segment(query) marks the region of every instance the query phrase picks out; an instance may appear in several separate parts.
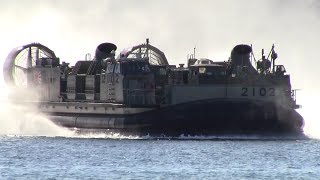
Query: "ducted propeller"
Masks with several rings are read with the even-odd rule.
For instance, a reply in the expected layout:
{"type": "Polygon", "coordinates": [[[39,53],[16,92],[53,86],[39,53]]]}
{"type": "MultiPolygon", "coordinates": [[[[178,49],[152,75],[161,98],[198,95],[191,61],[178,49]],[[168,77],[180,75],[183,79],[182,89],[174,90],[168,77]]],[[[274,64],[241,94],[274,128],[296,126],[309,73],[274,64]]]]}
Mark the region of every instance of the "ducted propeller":
{"type": "Polygon", "coordinates": [[[36,65],[36,61],[42,60],[40,59],[43,58],[56,58],[55,53],[47,47],[41,44],[37,43],[32,43],[26,45],[20,46],[13,49],[12,50],[7,57],[4,63],[3,70],[4,79],[7,85],[13,86],[17,86],[26,85],[27,83],[26,71],[30,68],[36,65]]]}

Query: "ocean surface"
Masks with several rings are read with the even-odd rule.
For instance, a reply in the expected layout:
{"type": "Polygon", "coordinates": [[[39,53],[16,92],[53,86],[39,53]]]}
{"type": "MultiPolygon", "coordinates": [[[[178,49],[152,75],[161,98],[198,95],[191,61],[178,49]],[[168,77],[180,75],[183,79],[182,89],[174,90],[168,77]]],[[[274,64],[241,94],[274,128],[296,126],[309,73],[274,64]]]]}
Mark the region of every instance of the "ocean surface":
{"type": "Polygon", "coordinates": [[[320,139],[291,139],[251,137],[240,136],[236,137],[196,137],[182,136],[177,138],[163,137],[145,137],[131,136],[127,137],[116,134],[111,135],[99,134],[71,136],[4,135],[0,135],[0,179],[269,179],[320,179],[320,139]]]}
{"type": "Polygon", "coordinates": [[[269,179],[320,179],[320,139],[318,118],[310,111],[304,115],[308,119],[305,128],[308,132],[316,138],[288,138],[249,136],[182,136],[175,138],[168,137],[134,136],[123,136],[119,134],[92,134],[80,135],[55,125],[33,107],[13,104],[4,99],[0,103],[0,179],[77,179],[269,179]]]}

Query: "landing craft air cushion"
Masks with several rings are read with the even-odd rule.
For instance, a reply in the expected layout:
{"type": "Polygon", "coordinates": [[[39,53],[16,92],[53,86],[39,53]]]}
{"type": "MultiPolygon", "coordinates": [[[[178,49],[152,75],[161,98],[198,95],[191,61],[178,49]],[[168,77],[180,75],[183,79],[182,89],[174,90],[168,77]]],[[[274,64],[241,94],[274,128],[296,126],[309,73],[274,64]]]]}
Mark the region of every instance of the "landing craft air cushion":
{"type": "Polygon", "coordinates": [[[32,100],[22,98],[17,94],[11,94],[10,98],[16,102],[36,105],[40,111],[48,116],[50,120],[60,126],[83,131],[104,131],[119,132],[127,134],[151,134],[174,135],[187,134],[196,135],[234,134],[302,134],[304,121],[302,116],[295,111],[300,106],[296,104],[295,92],[291,87],[290,76],[286,74],[284,66],[275,64],[277,57],[273,46],[267,58],[262,52],[262,57],[259,61],[254,58],[251,46],[242,44],[236,46],[232,49],[230,58],[226,61],[216,62],[209,59],[197,59],[194,54],[189,56],[186,68],[182,63],[178,67],[169,64],[164,53],[157,48],[149,44],[148,39],[147,42],[123,51],[115,58],[116,45],[112,43],[102,43],[97,47],[93,60],[89,53],[84,60],[79,60],[73,67],[65,62],[60,63],[54,52],[44,45],[34,43],[15,48],[9,54],[4,64],[4,78],[9,87],[26,87],[32,89],[37,98],[32,100]]]}

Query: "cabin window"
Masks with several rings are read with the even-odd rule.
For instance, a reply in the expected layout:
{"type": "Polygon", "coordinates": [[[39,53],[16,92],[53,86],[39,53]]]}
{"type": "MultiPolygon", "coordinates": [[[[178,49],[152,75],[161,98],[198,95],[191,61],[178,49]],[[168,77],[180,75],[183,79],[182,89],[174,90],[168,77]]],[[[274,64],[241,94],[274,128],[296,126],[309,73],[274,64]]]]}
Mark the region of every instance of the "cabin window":
{"type": "Polygon", "coordinates": [[[205,60],[200,63],[202,64],[209,64],[209,61],[207,60],[205,60]]]}
{"type": "Polygon", "coordinates": [[[206,68],[204,67],[200,67],[199,69],[199,73],[203,74],[204,73],[206,72],[206,68]]]}

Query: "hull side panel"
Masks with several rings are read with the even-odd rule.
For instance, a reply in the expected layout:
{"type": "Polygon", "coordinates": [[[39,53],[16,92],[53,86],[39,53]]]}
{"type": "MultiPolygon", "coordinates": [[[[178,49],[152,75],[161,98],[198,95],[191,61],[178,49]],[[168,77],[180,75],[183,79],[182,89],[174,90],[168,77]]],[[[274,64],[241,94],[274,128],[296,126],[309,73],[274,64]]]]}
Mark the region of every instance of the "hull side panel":
{"type": "Polygon", "coordinates": [[[241,99],[237,100],[219,99],[213,99],[211,100],[205,100],[165,107],[149,111],[136,114],[129,114],[125,115],[115,114],[70,114],[66,113],[62,114],[51,114],[50,119],[58,125],[69,128],[90,129],[94,130],[101,129],[117,130],[125,132],[130,132],[146,134],[164,134],[169,135],[192,134],[224,134],[277,133],[302,133],[303,119],[295,110],[289,109],[270,102],[256,101],[250,101],[241,99]]]}

